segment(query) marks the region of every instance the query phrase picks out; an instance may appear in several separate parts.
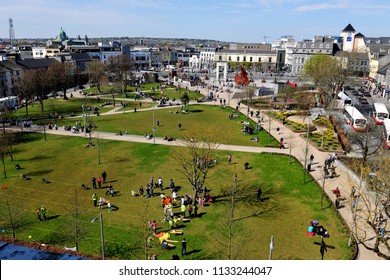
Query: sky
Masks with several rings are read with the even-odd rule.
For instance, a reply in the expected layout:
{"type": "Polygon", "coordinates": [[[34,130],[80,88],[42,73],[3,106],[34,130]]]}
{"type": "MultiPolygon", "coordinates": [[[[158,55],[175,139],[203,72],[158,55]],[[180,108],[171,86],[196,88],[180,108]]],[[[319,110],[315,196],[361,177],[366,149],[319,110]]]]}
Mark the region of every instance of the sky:
{"type": "Polygon", "coordinates": [[[0,9],[0,38],[9,38],[9,17],[13,20],[15,38],[55,38],[61,28],[66,32],[69,38],[84,37],[86,34],[89,38],[104,37],[136,37],[204,39],[230,42],[253,43],[271,42],[285,35],[292,35],[295,40],[311,39],[317,35],[340,35],[341,31],[350,23],[356,31],[368,37],[390,36],[389,24],[387,20],[390,9],[390,0],[330,0],[326,1],[306,0],[114,0],[1,0],[0,9]]]}

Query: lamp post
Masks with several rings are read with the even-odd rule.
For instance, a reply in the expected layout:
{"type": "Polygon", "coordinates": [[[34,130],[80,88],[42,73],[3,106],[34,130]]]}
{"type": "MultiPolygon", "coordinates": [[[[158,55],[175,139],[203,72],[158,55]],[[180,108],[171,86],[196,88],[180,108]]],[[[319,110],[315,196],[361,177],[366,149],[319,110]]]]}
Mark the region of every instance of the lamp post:
{"type": "Polygon", "coordinates": [[[94,218],[91,222],[92,223],[94,223],[98,221],[99,220],[100,220],[100,224],[101,238],[102,255],[102,259],[104,260],[105,259],[104,248],[104,236],[103,221],[103,217],[101,212],[99,216],[99,217],[94,218]]]}
{"type": "Polygon", "coordinates": [[[324,174],[323,178],[322,191],[321,197],[320,208],[322,211],[323,207],[323,200],[325,189],[324,191],[325,187],[325,181],[327,177],[328,171],[327,165],[325,160],[324,169],[324,174]]]}
{"type": "Polygon", "coordinates": [[[85,106],[83,103],[82,107],[83,111],[83,115],[84,129],[84,137],[87,138],[86,133],[86,115],[85,110],[85,106]]]}
{"type": "Polygon", "coordinates": [[[272,254],[274,247],[274,237],[273,235],[271,236],[270,249],[269,260],[272,260],[272,254]]]}
{"type": "Polygon", "coordinates": [[[153,121],[152,132],[153,144],[155,144],[155,130],[156,132],[155,123],[155,102],[154,100],[153,107],[153,121]]]}

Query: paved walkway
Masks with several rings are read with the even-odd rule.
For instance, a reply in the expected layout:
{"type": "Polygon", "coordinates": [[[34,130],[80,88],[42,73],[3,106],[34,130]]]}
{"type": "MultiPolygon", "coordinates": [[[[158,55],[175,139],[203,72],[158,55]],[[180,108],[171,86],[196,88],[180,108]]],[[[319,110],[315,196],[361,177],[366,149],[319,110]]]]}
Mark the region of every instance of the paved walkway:
{"type": "MultiPolygon", "coordinates": [[[[314,158],[311,175],[318,183],[319,185],[324,187],[324,191],[329,198],[334,202],[335,198],[332,190],[339,186],[342,196],[346,199],[341,202],[343,207],[337,210],[351,230],[353,230],[353,214],[351,208],[351,200],[350,195],[352,186],[359,186],[358,179],[354,178],[350,171],[338,161],[336,161],[337,170],[337,177],[324,180],[323,169],[323,164],[328,157],[330,153],[320,151],[306,142],[306,140],[297,133],[292,132],[289,128],[283,126],[281,122],[271,118],[269,130],[269,120],[267,116],[263,114],[263,128],[267,130],[271,135],[277,139],[284,138],[287,142],[287,149],[256,147],[239,146],[233,145],[220,145],[218,149],[244,152],[259,153],[268,153],[291,154],[301,162],[303,167],[308,160],[307,155],[313,154],[314,158]],[[308,152],[304,153],[307,146],[308,152]],[[279,126],[280,130],[276,131],[279,126]]],[[[164,141],[162,138],[148,139],[142,136],[134,135],[117,135],[113,133],[98,132],[100,139],[109,139],[114,140],[176,146],[184,144],[179,140],[171,142],[164,141]]],[[[384,260],[375,253],[369,250],[365,249],[363,245],[359,244],[358,260],[384,260]]],[[[361,216],[357,214],[357,222],[364,230],[358,234],[368,233],[371,242],[374,242],[375,233],[369,229],[361,216]]],[[[72,132],[61,130],[46,130],[46,133],[74,136],[84,137],[84,133],[73,134],[72,132]]],[[[246,115],[249,108],[241,103],[239,107],[239,111],[246,115]]],[[[115,108],[104,114],[123,113],[122,108],[115,108]]],[[[230,99],[230,106],[234,108],[238,105],[238,99],[230,99]]],[[[227,100],[228,96],[225,92],[220,92],[219,97],[227,100]]],[[[208,92],[207,88],[199,88],[202,94],[207,96],[208,92]]],[[[205,104],[215,104],[215,102],[205,102],[205,104]]],[[[141,110],[151,110],[154,108],[149,108],[141,110]]],[[[252,119],[257,122],[257,118],[253,117],[252,119]]],[[[197,88],[191,88],[192,91],[197,88]]],[[[325,199],[323,204],[326,205],[325,199]]]]}

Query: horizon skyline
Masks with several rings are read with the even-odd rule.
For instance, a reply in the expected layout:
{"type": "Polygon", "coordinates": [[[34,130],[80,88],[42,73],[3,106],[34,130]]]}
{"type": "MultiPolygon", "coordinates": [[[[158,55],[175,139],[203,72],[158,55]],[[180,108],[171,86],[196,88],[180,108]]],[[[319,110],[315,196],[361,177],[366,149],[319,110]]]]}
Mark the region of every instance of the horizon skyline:
{"type": "Polygon", "coordinates": [[[369,0],[340,0],[318,1],[314,3],[308,0],[276,0],[272,1],[262,0],[221,0],[213,1],[199,0],[194,3],[188,0],[118,0],[114,2],[98,0],[71,1],[59,0],[39,0],[35,1],[19,0],[3,0],[0,18],[0,38],[9,39],[9,30],[8,19],[12,17],[14,27],[15,39],[32,39],[36,38],[51,39],[56,37],[61,27],[69,38],[85,37],[92,38],[121,37],[129,37],[212,40],[226,42],[249,43],[270,43],[284,36],[292,36],[297,42],[306,39],[312,39],[316,36],[339,36],[342,30],[350,23],[358,33],[362,33],[365,37],[386,37],[387,28],[383,23],[383,18],[390,9],[390,3],[385,0],[378,0],[371,4],[369,0]],[[39,11],[39,17],[29,11],[39,11]]]}

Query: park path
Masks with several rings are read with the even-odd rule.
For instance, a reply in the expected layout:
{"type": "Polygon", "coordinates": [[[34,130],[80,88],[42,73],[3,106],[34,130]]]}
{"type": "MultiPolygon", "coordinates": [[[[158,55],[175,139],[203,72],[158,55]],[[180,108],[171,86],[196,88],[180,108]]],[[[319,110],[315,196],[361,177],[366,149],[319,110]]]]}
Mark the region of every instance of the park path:
{"type": "MultiPolygon", "coordinates": [[[[218,145],[217,149],[222,150],[242,152],[259,153],[291,154],[304,166],[308,160],[308,156],[312,154],[314,157],[314,163],[312,167],[311,175],[324,190],[325,194],[329,197],[331,201],[335,201],[335,197],[332,190],[338,187],[344,200],[342,202],[343,207],[337,210],[346,223],[350,230],[354,230],[353,221],[352,202],[350,196],[352,186],[360,186],[359,179],[346,167],[339,161],[335,161],[337,176],[333,178],[324,179],[323,168],[323,164],[329,156],[329,152],[324,152],[319,150],[306,141],[299,133],[295,133],[278,121],[272,118],[271,119],[265,114],[261,114],[262,119],[262,127],[272,135],[276,139],[284,138],[287,143],[287,149],[231,145],[218,145]],[[307,146],[307,152],[305,152],[307,146]]],[[[157,137],[153,139],[147,139],[143,136],[139,135],[118,135],[114,133],[100,132],[96,132],[100,139],[107,139],[121,141],[135,142],[162,145],[177,146],[181,146],[185,143],[179,140],[169,142],[157,137]]],[[[366,249],[362,244],[358,244],[357,260],[384,260],[374,252],[366,249]]],[[[376,235],[371,228],[369,228],[361,216],[357,214],[356,218],[361,230],[358,234],[368,233],[369,237],[367,242],[372,244],[375,240],[376,235]]],[[[229,106],[233,108],[239,107],[240,112],[247,115],[248,108],[245,104],[239,103],[238,99],[231,99],[225,91],[219,93],[219,98],[227,100],[229,97],[229,106]]],[[[46,130],[46,132],[52,134],[82,137],[87,137],[82,133],[74,133],[61,129],[57,130],[46,130]]],[[[116,114],[123,113],[123,107],[118,107],[100,115],[116,114]]],[[[190,87],[191,90],[199,89],[203,95],[208,96],[209,92],[208,88],[202,88],[190,87]]],[[[140,111],[158,109],[165,109],[161,107],[154,106],[154,108],[136,109],[140,111]]],[[[215,102],[205,102],[201,104],[215,105],[215,102]]],[[[260,120],[256,117],[252,117],[253,121],[257,122],[260,120]]],[[[127,110],[128,114],[133,110],[127,110]]],[[[306,187],[303,183],[301,187],[306,187]]],[[[171,108],[177,106],[168,106],[171,108]]]]}

